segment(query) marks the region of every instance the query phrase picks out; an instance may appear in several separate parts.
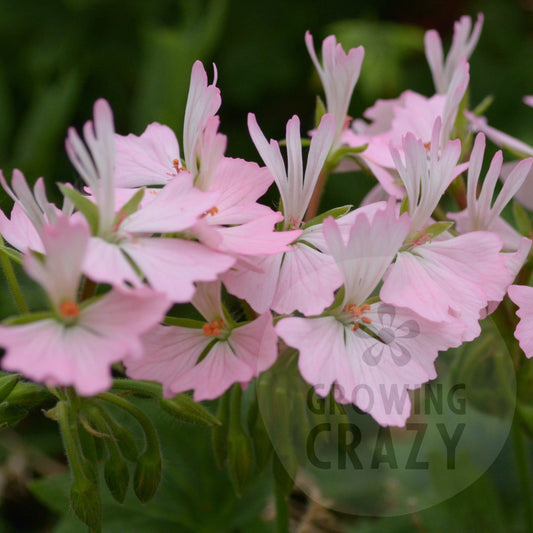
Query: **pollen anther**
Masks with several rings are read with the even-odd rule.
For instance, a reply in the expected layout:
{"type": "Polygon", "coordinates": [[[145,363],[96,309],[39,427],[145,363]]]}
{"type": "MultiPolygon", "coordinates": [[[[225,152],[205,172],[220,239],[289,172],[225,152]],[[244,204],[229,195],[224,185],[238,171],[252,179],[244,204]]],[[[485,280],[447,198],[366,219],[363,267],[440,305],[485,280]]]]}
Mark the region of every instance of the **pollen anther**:
{"type": "Polygon", "coordinates": [[[204,336],[216,336],[220,335],[221,331],[226,327],[224,322],[221,318],[219,321],[215,320],[210,323],[203,324],[203,330],[204,336]]]}
{"type": "Polygon", "coordinates": [[[67,300],[63,302],[59,305],[59,310],[61,315],[66,318],[74,318],[79,316],[81,312],[79,306],[75,302],[67,300]]]}

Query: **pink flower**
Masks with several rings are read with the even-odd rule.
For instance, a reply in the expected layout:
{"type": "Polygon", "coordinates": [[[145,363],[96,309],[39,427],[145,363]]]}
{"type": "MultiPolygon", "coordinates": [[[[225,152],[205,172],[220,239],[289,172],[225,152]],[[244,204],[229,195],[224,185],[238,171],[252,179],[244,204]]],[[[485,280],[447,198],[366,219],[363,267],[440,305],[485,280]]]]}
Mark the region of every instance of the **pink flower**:
{"type": "Polygon", "coordinates": [[[466,91],[469,80],[469,66],[465,59],[459,63],[446,94],[437,94],[429,98],[411,91],[406,91],[396,100],[378,100],[374,106],[365,111],[363,115],[366,119],[371,120],[370,124],[360,120],[355,120],[350,129],[344,130],[343,141],[350,146],[360,146],[368,144],[367,148],[357,156],[359,162],[373,173],[387,193],[397,198],[403,197],[403,190],[397,183],[396,165],[391,156],[391,148],[403,154],[403,137],[409,133],[426,144],[436,144],[435,148],[444,149],[446,144],[450,139],[460,103],[466,91]],[[439,119],[441,126],[438,139],[434,139],[434,125],[439,119]]]}
{"type": "Polygon", "coordinates": [[[520,320],[515,330],[514,335],[519,342],[520,347],[527,357],[530,358],[533,356],[533,287],[517,285],[511,285],[508,290],[509,297],[519,308],[516,313],[520,320]]]}
{"type": "Polygon", "coordinates": [[[277,355],[277,336],[273,328],[271,315],[267,312],[251,322],[243,324],[235,324],[223,308],[220,295],[221,287],[220,282],[200,284],[192,302],[205,319],[206,323],[191,327],[171,326],[158,326],[146,334],[143,339],[147,354],[141,359],[126,361],[128,375],[136,379],[148,379],[162,383],[164,396],[170,397],[187,390],[193,390],[195,401],[217,398],[235,382],[246,384],[272,365],[277,355]]]}
{"type": "Polygon", "coordinates": [[[126,284],[140,286],[143,276],[154,289],[163,292],[175,302],[188,302],[194,293],[194,281],[214,281],[217,276],[234,264],[234,259],[190,240],[151,235],[181,232],[192,228],[215,203],[217,195],[202,192],[194,187],[192,176],[188,173],[170,180],[151,201],[134,207],[133,212],[121,210],[115,214],[114,166],[114,129],[111,111],[106,101],[98,101],[95,106],[95,120],[86,124],[84,130],[88,150],[74,130],[70,130],[67,145],[69,156],[92,192],[99,211],[97,234],[91,238],[83,269],[85,274],[95,281],[120,286],[126,284]],[[131,265],[130,259],[141,270],[141,277],[131,265]]]}
{"type": "Polygon", "coordinates": [[[333,151],[338,147],[342,133],[346,126],[348,109],[353,91],[359,77],[364,56],[364,50],[362,46],[350,49],[348,53],[344,52],[341,44],[337,42],[334,35],[327,37],[322,44],[322,56],[323,66],[319,62],[316,54],[312,35],[306,31],[305,40],[308,51],[320,77],[325,92],[327,112],[333,115],[335,122],[335,134],[332,146],[333,151]]]}
{"type": "Polygon", "coordinates": [[[362,212],[355,219],[348,238],[344,239],[336,222],[331,217],[323,223],[324,237],[340,271],[344,282],[344,298],[336,306],[325,311],[320,317],[310,318],[291,317],[280,320],[276,327],[278,333],[287,344],[299,350],[299,369],[304,379],[313,385],[317,394],[325,397],[333,385],[337,402],[354,404],[368,412],[382,425],[403,425],[411,410],[407,390],[418,387],[427,380],[436,377],[433,362],[439,350],[458,344],[453,327],[437,325],[404,308],[385,305],[381,302],[366,303],[409,232],[412,224],[407,214],[398,216],[394,203],[389,203],[385,208],[375,211],[372,215],[362,212]]]}
{"type": "Polygon", "coordinates": [[[471,231],[483,230],[495,232],[503,239],[505,250],[518,250],[522,236],[500,217],[501,212],[523,184],[532,166],[533,161],[530,157],[517,164],[507,178],[502,189],[492,204],[496,184],[501,171],[503,158],[501,151],[497,152],[493,158],[489,169],[480,187],[479,181],[485,148],[485,136],[480,132],[476,137],[469,164],[467,188],[467,208],[459,213],[448,213],[448,217],[456,221],[456,230],[462,234],[471,231]]]}
{"type": "Polygon", "coordinates": [[[265,163],[272,174],[280,192],[283,209],[283,233],[290,237],[290,251],[284,254],[257,258],[251,262],[255,268],[238,268],[227,273],[224,277],[224,282],[230,292],[245,300],[259,313],[263,313],[270,308],[279,313],[290,313],[296,309],[305,314],[319,314],[334,298],[333,292],[342,284],[332,258],[306,237],[313,230],[314,226],[305,227],[301,233],[288,230],[300,228],[315,186],[331,146],[335,130],[333,116],[325,114],[311,141],[305,172],[303,166],[299,119],[295,116],[288,121],[286,130],[288,164],[286,168],[278,143],[272,139],[269,143],[260,129],[253,114],[249,114],[248,123],[252,139],[265,163]]]}
{"type": "Polygon", "coordinates": [[[472,19],[468,16],[463,16],[460,20],[455,22],[454,29],[454,33],[451,47],[445,60],[443,55],[442,44],[439,34],[434,30],[427,31],[425,35],[425,50],[427,59],[432,73],[433,79],[437,93],[443,94],[447,93],[453,77],[462,59],[468,60],[477,44],[481,33],[484,18],[482,14],[478,14],[477,22],[472,30],[472,19]]]}
{"type": "Polygon", "coordinates": [[[127,356],[139,357],[143,351],[140,336],[161,320],[170,303],[164,295],[156,293],[147,288],[125,291],[114,289],[97,299],[86,302],[78,302],[77,297],[83,260],[89,240],[89,232],[84,224],[74,223],[65,217],[59,217],[55,224],[43,226],[41,237],[46,254],[43,260],[32,254],[25,255],[24,265],[26,272],[43,287],[49,298],[53,311],[43,317],[40,313],[21,323],[13,322],[0,326],[0,345],[7,351],[2,360],[2,368],[9,371],[19,372],[29,379],[45,383],[50,386],[73,386],[80,395],[93,395],[108,389],[111,385],[111,365],[127,356]]]}
{"type": "MultiPolygon", "coordinates": [[[[391,305],[407,307],[424,318],[436,322],[456,322],[458,328],[463,327],[462,340],[471,340],[481,333],[478,322],[482,310],[491,302],[501,301],[512,278],[501,250],[503,241],[492,232],[473,232],[453,238],[444,232],[435,241],[432,231],[427,228],[432,213],[453,177],[460,151],[459,140],[448,142],[440,156],[434,142],[428,154],[422,140],[415,140],[412,135],[406,135],[404,142],[405,166],[396,150],[392,152],[407,193],[409,213],[413,219],[413,228],[403,248],[398,252],[395,262],[386,273],[380,295],[383,301],[391,305]]],[[[438,122],[434,129],[434,138],[438,137],[438,122]]]]}

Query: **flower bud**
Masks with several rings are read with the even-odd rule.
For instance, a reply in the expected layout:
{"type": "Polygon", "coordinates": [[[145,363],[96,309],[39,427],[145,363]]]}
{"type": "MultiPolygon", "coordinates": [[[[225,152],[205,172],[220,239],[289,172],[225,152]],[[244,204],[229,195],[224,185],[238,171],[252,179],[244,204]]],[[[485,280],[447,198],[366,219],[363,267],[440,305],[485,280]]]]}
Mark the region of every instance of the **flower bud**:
{"type": "Polygon", "coordinates": [[[221,425],[221,422],[205,408],[200,404],[194,401],[191,397],[186,394],[180,394],[171,399],[160,399],[160,406],[167,412],[182,421],[211,427],[221,425]]]}
{"type": "Polygon", "coordinates": [[[15,387],[20,377],[18,374],[9,374],[0,378],[0,404],[8,397],[15,387]]]}
{"type": "Polygon", "coordinates": [[[88,479],[83,476],[76,476],[72,484],[70,492],[71,505],[75,513],[81,521],[87,525],[91,532],[100,532],[102,525],[102,506],[100,496],[97,487],[88,479]]]}
{"type": "Polygon", "coordinates": [[[104,464],[104,477],[107,486],[111,494],[116,501],[123,504],[125,498],[129,482],[129,471],[126,462],[117,454],[114,453],[109,455],[104,464]]]}
{"type": "Polygon", "coordinates": [[[133,483],[134,491],[138,499],[143,503],[148,502],[155,494],[159,486],[161,478],[161,458],[160,453],[154,453],[154,450],[150,449],[141,454],[138,459],[136,464],[133,483]]]}

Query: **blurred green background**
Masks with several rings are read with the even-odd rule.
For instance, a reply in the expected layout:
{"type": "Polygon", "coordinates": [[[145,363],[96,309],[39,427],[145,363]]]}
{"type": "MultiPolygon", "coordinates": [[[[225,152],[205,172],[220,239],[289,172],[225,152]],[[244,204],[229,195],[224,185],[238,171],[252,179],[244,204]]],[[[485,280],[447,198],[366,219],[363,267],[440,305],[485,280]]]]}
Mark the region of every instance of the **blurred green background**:
{"type": "MultiPolygon", "coordinates": [[[[253,111],[267,136],[283,138],[286,121],[295,113],[301,117],[304,129],[312,129],[316,94],[322,90],[304,44],[304,32],[310,29],[318,48],[323,38],[334,31],[346,47],[365,45],[366,57],[349,113],[356,118],[378,98],[393,98],[408,88],[430,96],[434,90],[422,47],[424,30],[436,27],[448,45],[454,21],[464,14],[485,13],[485,23],[480,42],[471,60],[471,102],[475,105],[490,93],[496,98],[487,115],[491,124],[533,144],[533,110],[521,104],[522,95],[533,94],[533,6],[532,0],[443,1],[391,0],[308,0],[256,2],[233,0],[0,0],[0,166],[8,177],[13,167],[21,168],[32,183],[38,176],[45,176],[50,196],[56,198],[55,181],[77,181],[62,147],[68,126],[80,127],[91,115],[93,102],[101,96],[111,101],[118,133],[141,133],[149,122],[157,121],[170,125],[181,139],[182,124],[192,62],[201,58],[211,77],[213,61],[218,67],[218,85],[222,92],[221,131],[229,136],[228,155],[258,160],[246,128],[246,114],[253,111]]],[[[250,532],[272,531],[272,522],[262,520],[271,488],[268,480],[259,477],[240,501],[233,496],[225,475],[215,471],[208,444],[209,433],[175,425],[165,444],[171,466],[158,505],[137,508],[142,517],[139,529],[124,525],[133,510],[108,508],[105,531],[250,532]],[[208,487],[197,493],[197,479],[208,487]]],[[[33,465],[47,455],[61,472],[61,448],[54,424],[37,413],[18,427],[18,433],[0,433],[0,532],[51,531],[62,514],[61,532],[77,531],[76,521],[65,505],[65,480],[35,483],[32,495],[23,484],[41,471],[33,465]],[[13,475],[12,455],[21,448],[31,458],[21,476],[13,475]]],[[[507,447],[487,476],[452,501],[413,517],[358,521],[334,530],[342,520],[336,516],[333,525],[315,531],[450,531],[520,531],[520,512],[512,460],[507,447]]],[[[360,189],[346,187],[346,181],[333,177],[325,194],[325,208],[357,201],[371,185],[367,180],[360,189]]],[[[11,311],[12,306],[2,278],[0,286],[2,317],[11,311]]],[[[0,209],[10,210],[10,202],[6,195],[0,195],[0,209]]],[[[168,420],[155,420],[168,429],[168,420]]]]}

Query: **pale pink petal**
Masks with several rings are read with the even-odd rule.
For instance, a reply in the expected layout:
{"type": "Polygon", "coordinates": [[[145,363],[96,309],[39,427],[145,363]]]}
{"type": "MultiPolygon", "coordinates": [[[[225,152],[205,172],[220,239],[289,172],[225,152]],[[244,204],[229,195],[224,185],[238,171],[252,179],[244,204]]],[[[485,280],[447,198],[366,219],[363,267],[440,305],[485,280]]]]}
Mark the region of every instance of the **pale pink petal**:
{"type": "Polygon", "coordinates": [[[156,290],[165,293],[172,301],[180,303],[190,301],[195,291],[194,281],[213,281],[222,273],[229,269],[234,264],[235,259],[229,256],[212,250],[198,243],[174,238],[142,238],[138,237],[121,245],[123,249],[141,270],[152,287],[156,290]]]}
{"type": "Polygon", "coordinates": [[[84,274],[94,281],[100,283],[108,283],[115,286],[123,286],[129,283],[135,286],[141,285],[141,280],[125,256],[120,245],[108,242],[98,237],[92,237],[89,242],[87,251],[83,265],[83,270],[84,274]]]}
{"type": "MultiPolygon", "coordinates": [[[[533,170],[530,170],[519,190],[515,194],[515,200],[531,211],[533,211],[533,170]]],[[[502,166],[501,179],[505,182],[512,171],[516,166],[518,162],[514,161],[513,162],[505,163],[502,166]]]]}
{"type": "Polygon", "coordinates": [[[163,385],[163,396],[172,398],[176,394],[170,390],[170,386],[174,381],[179,380],[180,376],[195,366],[200,355],[212,341],[212,337],[204,336],[202,328],[198,329],[170,326],[156,326],[142,337],[146,355],[139,359],[132,359],[128,358],[125,362],[128,376],[135,379],[149,380],[158,382],[163,385]]]}
{"type": "Polygon", "coordinates": [[[237,382],[248,383],[254,376],[254,369],[239,358],[232,348],[229,341],[221,341],[215,343],[204,359],[190,370],[175,379],[170,386],[170,391],[176,394],[189,390],[194,390],[193,397],[195,401],[209,400],[217,398],[233,384],[237,382]]]}
{"type": "Polygon", "coordinates": [[[24,252],[31,250],[44,253],[44,249],[41,238],[34,225],[23,210],[18,203],[15,203],[11,212],[11,217],[9,220],[0,209],[0,233],[7,242],[19,251],[24,252]]]}
{"type": "Polygon", "coordinates": [[[158,193],[152,201],[125,219],[120,226],[121,230],[131,233],[169,233],[182,231],[193,226],[202,214],[214,206],[218,195],[201,191],[194,187],[191,176],[184,174],[169,181],[158,193]]]}
{"type": "Polygon", "coordinates": [[[291,247],[292,251],[285,254],[281,267],[276,291],[270,308],[280,314],[289,314],[296,310],[305,315],[315,315],[320,313],[334,301],[334,291],[342,285],[342,278],[334,260],[330,255],[318,251],[302,243],[298,242],[291,247]]]}
{"type": "Polygon", "coordinates": [[[115,134],[116,159],[115,178],[115,187],[135,187],[164,184],[178,175],[174,160],[180,161],[180,149],[175,134],[169,127],[156,123],[149,124],[140,137],[130,134],[126,136],[115,134]]]}
{"type": "Polygon", "coordinates": [[[196,291],[191,302],[195,307],[209,323],[217,320],[224,319],[224,314],[222,306],[221,293],[221,282],[217,280],[212,282],[204,282],[196,284],[196,291]]]}
{"type": "Polygon", "coordinates": [[[280,274],[280,267],[284,254],[277,254],[270,256],[251,258],[257,267],[254,270],[241,268],[229,271],[222,276],[222,280],[228,291],[238,297],[247,301],[254,310],[258,313],[264,313],[270,309],[276,290],[280,274]]]}
{"type": "Polygon", "coordinates": [[[516,313],[520,320],[513,335],[519,340],[520,347],[527,357],[530,358],[533,356],[533,287],[517,285],[511,285],[508,290],[509,297],[519,308],[516,313]]]}

